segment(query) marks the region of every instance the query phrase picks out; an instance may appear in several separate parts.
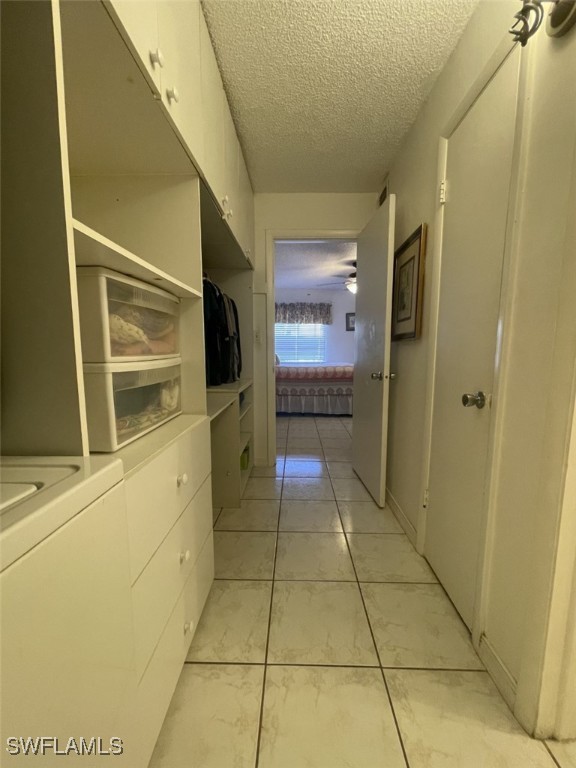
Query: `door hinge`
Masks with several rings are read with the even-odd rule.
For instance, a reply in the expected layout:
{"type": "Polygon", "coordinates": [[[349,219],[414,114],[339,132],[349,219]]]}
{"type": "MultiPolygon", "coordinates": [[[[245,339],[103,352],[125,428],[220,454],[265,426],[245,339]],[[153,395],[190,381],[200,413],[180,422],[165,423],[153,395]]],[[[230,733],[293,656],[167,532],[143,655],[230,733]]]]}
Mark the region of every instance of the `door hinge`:
{"type": "Polygon", "coordinates": [[[439,193],[439,203],[442,205],[446,203],[446,181],[445,179],[440,182],[439,193]]]}
{"type": "Polygon", "coordinates": [[[429,504],[429,489],[425,489],[423,496],[423,508],[428,508],[429,504]]]}

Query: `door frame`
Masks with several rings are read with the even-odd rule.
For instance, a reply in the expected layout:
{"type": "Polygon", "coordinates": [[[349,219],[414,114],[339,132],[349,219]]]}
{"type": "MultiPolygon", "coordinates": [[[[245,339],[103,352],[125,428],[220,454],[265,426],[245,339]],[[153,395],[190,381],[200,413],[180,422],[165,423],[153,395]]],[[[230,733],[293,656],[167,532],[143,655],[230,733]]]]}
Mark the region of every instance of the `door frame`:
{"type": "Polygon", "coordinates": [[[266,230],[265,263],[266,307],[266,340],[267,344],[266,363],[267,419],[267,458],[269,466],[273,466],[276,459],[276,406],[274,338],[275,298],[275,240],[303,239],[320,240],[357,239],[361,230],[342,230],[300,229],[272,229],[266,230]]]}

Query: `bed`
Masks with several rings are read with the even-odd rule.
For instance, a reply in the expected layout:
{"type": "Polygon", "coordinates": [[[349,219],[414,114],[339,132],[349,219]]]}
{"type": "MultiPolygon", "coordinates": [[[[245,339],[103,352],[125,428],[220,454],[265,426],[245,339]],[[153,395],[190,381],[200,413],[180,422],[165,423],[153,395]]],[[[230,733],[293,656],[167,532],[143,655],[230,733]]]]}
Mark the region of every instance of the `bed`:
{"type": "Polygon", "coordinates": [[[275,368],[276,384],[276,413],[322,414],[329,415],[352,415],[353,395],[353,364],[323,364],[293,363],[289,365],[278,364],[275,368]]]}

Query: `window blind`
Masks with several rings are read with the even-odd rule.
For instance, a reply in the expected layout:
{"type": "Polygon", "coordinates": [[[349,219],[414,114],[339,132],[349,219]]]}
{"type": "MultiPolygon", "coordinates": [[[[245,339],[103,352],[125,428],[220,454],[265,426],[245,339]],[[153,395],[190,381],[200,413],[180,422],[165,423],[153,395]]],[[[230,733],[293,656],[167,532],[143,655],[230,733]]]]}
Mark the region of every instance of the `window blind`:
{"type": "Polygon", "coordinates": [[[275,352],[282,364],[298,362],[306,363],[325,362],[326,350],[326,342],[325,333],[327,325],[321,324],[315,324],[299,323],[295,324],[281,323],[275,323],[275,352]]]}

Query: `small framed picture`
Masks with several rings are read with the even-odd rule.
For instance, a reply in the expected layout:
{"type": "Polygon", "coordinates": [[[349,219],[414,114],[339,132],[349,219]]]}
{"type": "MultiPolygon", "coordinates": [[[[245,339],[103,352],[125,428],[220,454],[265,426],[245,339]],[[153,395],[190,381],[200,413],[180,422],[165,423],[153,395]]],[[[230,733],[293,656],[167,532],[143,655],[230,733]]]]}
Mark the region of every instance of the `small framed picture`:
{"type": "Polygon", "coordinates": [[[346,331],[354,331],[355,329],[355,313],[346,313],[346,331]]]}
{"type": "Polygon", "coordinates": [[[427,229],[426,224],[422,224],[396,251],[394,255],[394,273],[392,319],[392,340],[418,339],[421,334],[424,279],[424,269],[427,229]]]}

